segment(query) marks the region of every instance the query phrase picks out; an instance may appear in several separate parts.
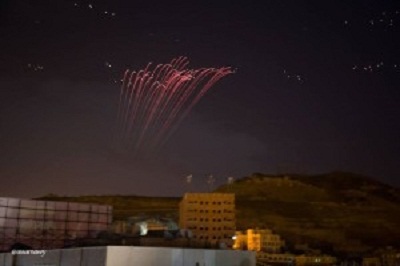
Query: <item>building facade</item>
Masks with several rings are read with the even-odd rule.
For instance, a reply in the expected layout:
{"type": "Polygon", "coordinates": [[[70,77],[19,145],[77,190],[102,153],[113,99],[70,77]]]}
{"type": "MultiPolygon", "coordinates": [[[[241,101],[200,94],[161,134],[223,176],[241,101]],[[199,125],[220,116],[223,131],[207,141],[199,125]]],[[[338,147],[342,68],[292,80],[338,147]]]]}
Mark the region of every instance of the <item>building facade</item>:
{"type": "Polygon", "coordinates": [[[64,202],[44,201],[13,198],[0,198],[0,251],[6,251],[16,244],[23,244],[36,249],[47,248],[45,249],[59,248],[68,245],[69,241],[73,241],[76,239],[88,239],[95,238],[99,232],[108,230],[112,220],[112,207],[107,205],[87,204],[64,202]]]}
{"type": "Polygon", "coordinates": [[[193,234],[193,240],[200,243],[209,244],[213,246],[224,246],[231,247],[233,243],[232,237],[235,235],[235,195],[232,193],[186,193],[180,203],[179,210],[180,214],[179,221],[179,228],[191,230],[193,234]]]}
{"type": "Polygon", "coordinates": [[[249,229],[244,232],[237,231],[235,237],[234,248],[237,249],[257,251],[262,251],[268,253],[273,253],[277,254],[282,252],[282,249],[285,244],[285,240],[281,239],[280,235],[272,233],[272,231],[268,229],[249,229]]]}
{"type": "Polygon", "coordinates": [[[295,265],[295,260],[296,256],[294,254],[286,253],[278,254],[274,254],[262,252],[257,252],[256,256],[257,260],[257,262],[263,263],[267,265],[295,265]]]}
{"type": "Polygon", "coordinates": [[[362,266],[380,266],[382,265],[381,262],[380,258],[376,257],[364,257],[362,261],[362,266]]]}
{"type": "Polygon", "coordinates": [[[308,266],[325,265],[327,266],[332,265],[336,265],[337,261],[336,257],[331,256],[327,255],[308,255],[302,254],[304,255],[300,255],[296,256],[295,261],[296,266],[308,266]]]}

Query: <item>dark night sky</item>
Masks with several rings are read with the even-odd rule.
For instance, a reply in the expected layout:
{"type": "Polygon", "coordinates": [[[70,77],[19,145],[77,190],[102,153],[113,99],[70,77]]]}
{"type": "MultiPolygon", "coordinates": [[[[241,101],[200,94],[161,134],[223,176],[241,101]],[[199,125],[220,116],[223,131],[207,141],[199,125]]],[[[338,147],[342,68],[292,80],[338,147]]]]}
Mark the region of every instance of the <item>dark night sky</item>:
{"type": "Polygon", "coordinates": [[[207,188],[205,176],[212,174],[220,185],[230,176],[237,178],[256,172],[276,173],[293,172],[313,174],[341,170],[365,174],[394,185],[400,185],[399,101],[400,97],[400,1],[233,1],[122,1],[2,0],[0,4],[0,151],[0,196],[30,197],[53,193],[64,195],[97,194],[180,195],[185,191],[185,176],[193,174],[193,190],[203,191],[207,188]],[[126,68],[141,70],[148,62],[167,63],[173,58],[182,55],[188,57],[193,68],[232,66],[237,72],[222,79],[211,89],[178,128],[160,152],[144,157],[117,153],[110,146],[116,120],[119,90],[119,80],[126,68]]]}

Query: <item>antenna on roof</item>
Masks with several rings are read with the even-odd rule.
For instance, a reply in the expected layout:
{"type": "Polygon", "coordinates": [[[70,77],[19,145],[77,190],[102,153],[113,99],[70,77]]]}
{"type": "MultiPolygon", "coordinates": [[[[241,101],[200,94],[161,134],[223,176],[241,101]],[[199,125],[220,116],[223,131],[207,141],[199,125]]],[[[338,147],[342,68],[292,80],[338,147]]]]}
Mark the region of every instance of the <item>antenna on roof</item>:
{"type": "Polygon", "coordinates": [[[207,178],[207,183],[209,187],[209,192],[211,192],[213,187],[213,185],[215,181],[215,179],[213,175],[211,173],[207,178]]]}
{"type": "Polygon", "coordinates": [[[228,177],[227,180],[227,191],[229,192],[231,189],[231,185],[232,185],[234,181],[234,177],[228,177]]]}
{"type": "Polygon", "coordinates": [[[191,189],[190,190],[192,181],[193,175],[191,174],[187,176],[186,175],[186,180],[187,186],[188,188],[187,189],[189,193],[191,189]]]}

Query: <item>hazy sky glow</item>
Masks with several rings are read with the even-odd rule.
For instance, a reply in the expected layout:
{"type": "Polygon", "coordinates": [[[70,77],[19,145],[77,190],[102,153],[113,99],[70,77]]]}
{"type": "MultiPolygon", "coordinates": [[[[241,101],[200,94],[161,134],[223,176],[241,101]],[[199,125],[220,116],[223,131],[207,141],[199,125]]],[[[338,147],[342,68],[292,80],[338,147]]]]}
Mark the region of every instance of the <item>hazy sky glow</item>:
{"type": "Polygon", "coordinates": [[[400,105],[400,2],[396,1],[310,1],[186,1],[95,1],[8,0],[0,2],[0,151],[0,196],[33,197],[52,192],[63,195],[99,194],[180,195],[185,191],[185,176],[193,174],[192,190],[207,190],[206,177],[211,174],[216,178],[216,185],[225,182],[229,176],[239,178],[254,172],[276,173],[293,172],[314,174],[337,170],[350,171],[375,177],[392,184],[399,185],[400,137],[399,123],[400,105]],[[218,81],[194,108],[159,152],[144,156],[121,152],[113,148],[112,141],[117,115],[120,81],[126,69],[141,70],[148,62],[165,63],[178,56],[188,56],[192,68],[230,66],[238,71],[218,81]]]}

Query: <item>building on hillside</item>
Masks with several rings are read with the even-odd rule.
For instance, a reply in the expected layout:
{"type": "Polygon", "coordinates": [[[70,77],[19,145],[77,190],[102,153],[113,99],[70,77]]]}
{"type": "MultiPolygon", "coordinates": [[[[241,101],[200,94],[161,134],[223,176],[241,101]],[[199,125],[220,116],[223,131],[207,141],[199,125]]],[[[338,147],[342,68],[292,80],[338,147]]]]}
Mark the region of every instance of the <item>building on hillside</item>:
{"type": "Polygon", "coordinates": [[[298,266],[308,266],[327,265],[325,266],[332,265],[336,265],[337,261],[336,257],[331,256],[327,255],[308,255],[302,254],[304,255],[297,255],[295,258],[295,265],[298,266]]]}
{"type": "Polygon", "coordinates": [[[244,249],[256,251],[262,251],[268,253],[273,253],[277,254],[282,252],[282,250],[285,245],[285,241],[281,239],[281,237],[277,234],[273,234],[271,230],[267,229],[248,229],[245,233],[238,231],[236,232],[234,246],[232,246],[236,249],[244,249]]]}
{"type": "Polygon", "coordinates": [[[285,245],[285,241],[281,239],[280,235],[276,234],[273,234],[271,230],[267,229],[259,229],[255,232],[260,234],[260,238],[261,244],[260,243],[261,249],[262,251],[270,253],[280,253],[285,245]]]}
{"type": "Polygon", "coordinates": [[[232,193],[186,193],[180,203],[179,208],[180,217],[179,218],[179,228],[191,230],[193,234],[193,241],[194,241],[200,244],[223,247],[224,246],[231,247],[233,243],[232,237],[235,235],[235,195],[232,193]]]}
{"type": "Polygon", "coordinates": [[[393,246],[389,246],[383,249],[380,249],[375,252],[375,255],[379,256],[381,261],[382,266],[383,265],[392,266],[399,266],[400,264],[400,250],[397,249],[392,247],[393,246]]]}
{"type": "Polygon", "coordinates": [[[306,266],[329,265],[335,265],[337,261],[335,257],[320,254],[314,255],[296,255],[288,253],[281,253],[285,245],[285,241],[278,234],[274,234],[270,229],[247,229],[244,234],[242,231],[236,231],[235,240],[233,247],[235,249],[256,251],[257,263],[261,265],[287,265],[306,266]]]}
{"type": "Polygon", "coordinates": [[[64,202],[45,201],[13,198],[0,198],[0,251],[6,251],[10,249],[15,245],[22,245],[30,247],[34,249],[49,249],[60,248],[68,245],[79,239],[93,239],[97,237],[100,232],[108,230],[112,220],[112,207],[105,205],[64,202]]]}
{"type": "Polygon", "coordinates": [[[261,251],[261,236],[259,233],[255,233],[253,229],[248,229],[245,234],[241,231],[236,231],[234,238],[234,240],[233,249],[242,250],[261,251]]]}
{"type": "Polygon", "coordinates": [[[174,233],[177,233],[179,230],[178,226],[172,219],[168,218],[158,218],[136,217],[129,217],[128,219],[123,221],[119,220],[113,222],[112,227],[112,232],[117,234],[137,236],[144,236],[148,235],[159,236],[163,236],[174,233]]]}
{"type": "Polygon", "coordinates": [[[364,257],[362,261],[362,266],[380,266],[382,265],[381,262],[380,258],[376,257],[364,257]]]}
{"type": "Polygon", "coordinates": [[[398,266],[400,265],[400,250],[396,249],[391,246],[389,246],[384,248],[380,248],[374,251],[373,254],[369,254],[368,256],[363,257],[362,262],[362,266],[398,266]]]}
{"type": "Polygon", "coordinates": [[[258,264],[262,264],[263,263],[267,265],[295,265],[295,256],[296,255],[287,253],[275,254],[263,252],[261,251],[262,252],[257,252],[256,256],[258,264]]]}

